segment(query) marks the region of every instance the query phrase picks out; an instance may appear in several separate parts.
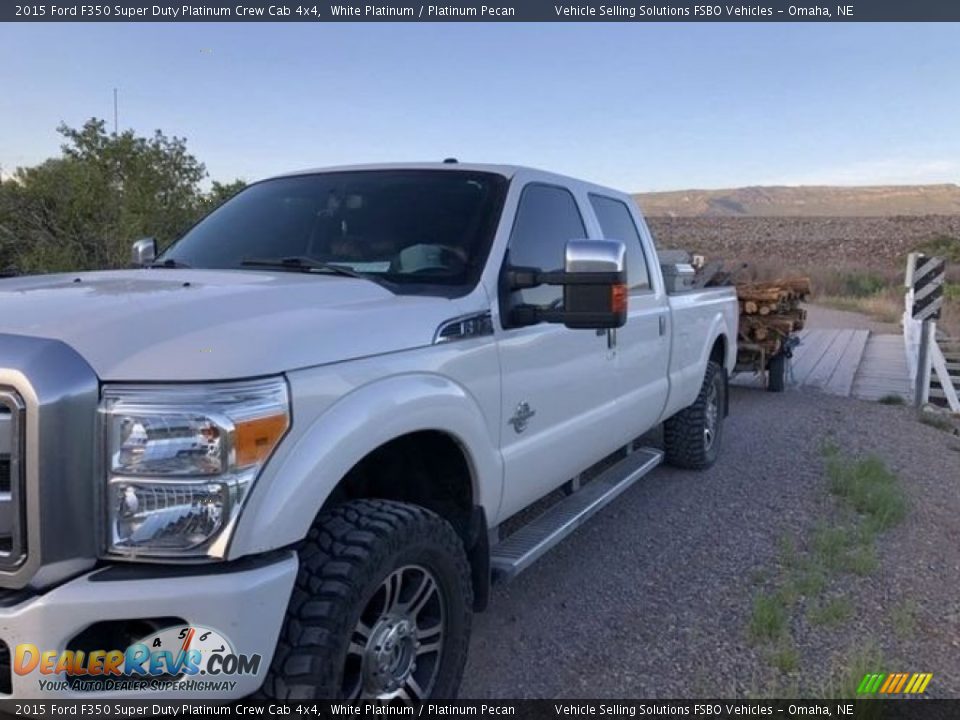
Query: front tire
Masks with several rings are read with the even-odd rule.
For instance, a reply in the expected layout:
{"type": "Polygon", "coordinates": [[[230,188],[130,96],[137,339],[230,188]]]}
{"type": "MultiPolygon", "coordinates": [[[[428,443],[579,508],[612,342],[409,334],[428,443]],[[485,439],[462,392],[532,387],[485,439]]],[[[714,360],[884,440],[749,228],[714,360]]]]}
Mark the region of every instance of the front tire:
{"type": "Polygon", "coordinates": [[[674,466],[687,469],[702,470],[711,467],[718,457],[723,428],[726,386],[723,378],[724,369],[718,364],[712,361],[708,363],[701,390],[695,402],[664,422],[664,442],[667,462],[674,466]]]}
{"type": "Polygon", "coordinates": [[[462,677],[470,638],[472,597],[470,569],[461,540],[447,521],[421,506],[384,500],[359,500],[334,508],[320,516],[299,551],[300,567],[271,667],[260,693],[275,699],[418,699],[455,697],[462,677]]]}

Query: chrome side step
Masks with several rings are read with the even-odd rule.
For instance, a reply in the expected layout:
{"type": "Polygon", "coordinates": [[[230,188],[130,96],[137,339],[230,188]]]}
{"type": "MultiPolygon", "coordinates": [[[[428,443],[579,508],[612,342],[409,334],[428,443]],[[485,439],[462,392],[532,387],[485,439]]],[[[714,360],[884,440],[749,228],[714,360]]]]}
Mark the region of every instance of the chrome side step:
{"type": "Polygon", "coordinates": [[[555,505],[496,545],[491,550],[491,564],[495,581],[509,580],[529,566],[642,477],[658,466],[664,460],[662,451],[650,448],[639,448],[615,465],[607,469],[586,485],[555,505]]]}

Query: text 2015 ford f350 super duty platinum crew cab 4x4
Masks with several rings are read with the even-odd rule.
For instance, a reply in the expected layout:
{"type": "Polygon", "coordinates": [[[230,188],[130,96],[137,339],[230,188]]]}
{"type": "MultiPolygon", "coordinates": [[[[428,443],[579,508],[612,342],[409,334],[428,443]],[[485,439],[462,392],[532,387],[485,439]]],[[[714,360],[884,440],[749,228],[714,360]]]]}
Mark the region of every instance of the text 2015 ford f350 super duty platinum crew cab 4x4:
{"type": "Polygon", "coordinates": [[[706,469],[718,456],[727,401],[727,378],[736,358],[736,300],[731,289],[669,291],[646,223],[628,194],[528,168],[440,163],[334,169],[286,175],[253,184],[203,219],[157,258],[152,239],[134,244],[139,269],[15,278],[0,281],[0,628],[3,694],[15,697],[240,697],[257,692],[276,698],[444,697],[456,694],[467,655],[472,612],[485,606],[492,578],[510,578],[661,461],[706,469]],[[509,537],[497,531],[503,521],[566,483],[569,496],[509,537]],[[634,440],[664,422],[664,451],[641,447],[634,440]],[[598,475],[579,488],[580,474],[604,460],[598,475]]]}

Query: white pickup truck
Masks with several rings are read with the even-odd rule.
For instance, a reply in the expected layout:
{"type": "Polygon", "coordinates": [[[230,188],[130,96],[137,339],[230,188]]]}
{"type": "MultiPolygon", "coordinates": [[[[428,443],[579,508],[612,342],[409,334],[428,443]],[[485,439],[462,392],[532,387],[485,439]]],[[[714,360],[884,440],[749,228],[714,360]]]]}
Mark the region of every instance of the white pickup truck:
{"type": "Polygon", "coordinates": [[[473,612],[485,608],[491,582],[515,575],[661,461],[700,470],[717,459],[727,407],[727,379],[736,359],[737,303],[732,289],[670,290],[643,218],[628,194],[528,168],[442,163],[339,168],[286,175],[253,184],[206,217],[161,254],[150,238],[134,244],[135,269],[0,279],[0,698],[234,698],[256,693],[279,699],[454,697],[464,670],[473,612]],[[513,534],[498,532],[505,520],[562,487],[567,495],[513,534]],[[662,423],[663,451],[635,441],[662,423]]]}

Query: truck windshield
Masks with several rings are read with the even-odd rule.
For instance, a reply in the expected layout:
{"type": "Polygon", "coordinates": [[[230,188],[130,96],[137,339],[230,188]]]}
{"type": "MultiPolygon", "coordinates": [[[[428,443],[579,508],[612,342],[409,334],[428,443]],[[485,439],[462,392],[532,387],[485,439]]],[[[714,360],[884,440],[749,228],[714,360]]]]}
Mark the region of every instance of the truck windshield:
{"type": "Polygon", "coordinates": [[[506,190],[506,178],[491,173],[445,170],[388,170],[319,173],[278,178],[251,185],[200,221],[158,259],[157,263],[211,269],[272,268],[283,271],[306,272],[343,269],[381,282],[396,292],[453,295],[467,293],[477,282],[487,257],[506,190]]]}

